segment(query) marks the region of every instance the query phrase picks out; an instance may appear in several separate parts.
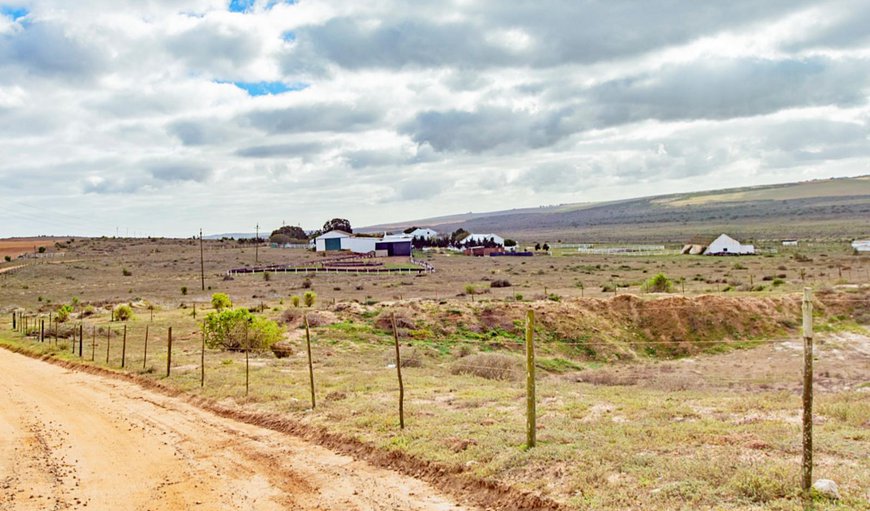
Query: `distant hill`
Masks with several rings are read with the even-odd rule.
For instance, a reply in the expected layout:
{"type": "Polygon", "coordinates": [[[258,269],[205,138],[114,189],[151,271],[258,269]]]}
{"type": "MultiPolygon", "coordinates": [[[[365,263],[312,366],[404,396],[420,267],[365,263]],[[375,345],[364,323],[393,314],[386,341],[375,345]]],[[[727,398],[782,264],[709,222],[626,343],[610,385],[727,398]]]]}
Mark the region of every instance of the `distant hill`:
{"type": "Polygon", "coordinates": [[[803,239],[847,239],[870,236],[870,176],[853,177],[692,193],[673,194],[601,203],[582,203],[481,213],[470,213],[364,227],[359,231],[400,230],[413,225],[430,227],[442,232],[449,232],[461,227],[472,232],[493,233],[523,241],[602,242],[682,242],[693,237],[728,233],[735,237],[748,240],[803,239]]]}

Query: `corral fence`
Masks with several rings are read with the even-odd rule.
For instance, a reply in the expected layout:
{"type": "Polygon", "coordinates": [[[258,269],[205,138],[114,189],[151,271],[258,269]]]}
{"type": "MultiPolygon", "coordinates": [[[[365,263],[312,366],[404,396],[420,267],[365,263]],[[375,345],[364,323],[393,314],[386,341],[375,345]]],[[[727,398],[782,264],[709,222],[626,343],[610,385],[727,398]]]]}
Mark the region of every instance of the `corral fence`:
{"type": "MultiPolygon", "coordinates": [[[[11,313],[11,329],[25,339],[36,344],[47,344],[68,350],[71,355],[92,364],[126,371],[164,374],[167,378],[176,370],[185,370],[189,375],[195,366],[201,388],[206,386],[209,371],[225,370],[226,361],[219,358],[220,351],[207,349],[202,331],[173,334],[173,326],[159,328],[150,323],[133,329],[123,322],[91,321],[83,320],[72,323],[63,323],[54,315],[17,310],[11,313]],[[185,357],[183,366],[173,365],[173,355],[185,357]],[[177,344],[180,339],[185,343],[180,351],[177,344]]],[[[801,313],[803,361],[801,384],[802,407],[801,422],[801,490],[805,499],[810,499],[813,467],[813,365],[818,353],[814,353],[813,297],[810,288],[805,288],[802,300],[801,313]]],[[[514,345],[525,354],[525,437],[524,448],[535,448],[537,441],[537,421],[541,404],[535,394],[539,380],[536,374],[535,312],[529,308],[525,320],[523,341],[501,343],[514,345]]],[[[399,429],[406,429],[405,398],[407,383],[402,371],[405,353],[395,314],[390,317],[394,352],[389,363],[347,370],[358,378],[384,377],[384,371],[395,371],[396,417],[399,429]]],[[[308,313],[303,316],[304,336],[302,340],[305,352],[304,363],[311,408],[317,407],[317,379],[330,376],[315,372],[316,354],[313,350],[308,313]]],[[[252,391],[250,346],[249,342],[241,348],[244,353],[244,392],[246,396],[252,391]]],[[[665,341],[638,341],[631,344],[648,345],[665,344],[665,341]]],[[[500,370],[500,367],[479,365],[477,369],[500,370]]],[[[736,375],[728,384],[742,381],[736,375]]],[[[753,341],[764,344],[782,341],[753,341]]],[[[595,343],[576,343],[587,347],[595,343]]],[[[468,343],[480,343],[469,339],[468,343]]]]}

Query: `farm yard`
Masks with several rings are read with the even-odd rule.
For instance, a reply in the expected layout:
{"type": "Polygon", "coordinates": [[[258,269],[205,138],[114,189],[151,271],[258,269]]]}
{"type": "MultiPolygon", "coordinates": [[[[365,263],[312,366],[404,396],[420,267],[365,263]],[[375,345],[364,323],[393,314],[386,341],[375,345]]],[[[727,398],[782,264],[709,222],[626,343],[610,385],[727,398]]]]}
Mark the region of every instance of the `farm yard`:
{"type": "MultiPolygon", "coordinates": [[[[800,288],[816,288],[815,474],[840,484],[841,501],[818,500],[817,509],[863,509],[870,497],[870,397],[866,392],[870,370],[870,291],[866,274],[870,260],[835,244],[808,245],[766,256],[745,257],[576,255],[573,251],[525,258],[490,258],[430,253],[416,254],[436,268],[425,276],[330,274],[243,274],[224,280],[229,267],[314,262],[319,256],[302,250],[259,249],[230,242],[205,242],[206,292],[200,290],[198,241],[82,239],[64,245],[69,264],[36,262],[0,278],[0,313],[20,308],[32,315],[28,338],[2,321],[0,342],[9,349],[125,375],[150,388],[181,397],[220,414],[292,432],[331,448],[424,478],[443,491],[485,508],[511,502],[519,509],[675,509],[799,509],[801,381],[800,288]],[[211,310],[210,296],[217,291],[283,325],[288,357],[276,358],[269,352],[202,350],[199,320],[211,310]],[[524,450],[523,320],[528,309],[536,313],[538,446],[524,450]],[[77,298],[73,319],[41,342],[34,321],[77,298]],[[393,317],[401,343],[405,429],[399,429],[393,317]],[[671,293],[646,293],[642,284],[660,272],[671,280],[671,293]],[[309,322],[316,407],[312,408],[304,319],[309,322]],[[125,322],[110,321],[111,307],[130,302],[135,317],[125,322]],[[291,297],[316,292],[314,307],[294,306],[291,297]],[[171,370],[167,377],[168,327],[173,327],[171,370]],[[76,325],[80,325],[83,344],[74,339],[76,325]]],[[[385,263],[406,264],[406,257],[385,263]]]]}

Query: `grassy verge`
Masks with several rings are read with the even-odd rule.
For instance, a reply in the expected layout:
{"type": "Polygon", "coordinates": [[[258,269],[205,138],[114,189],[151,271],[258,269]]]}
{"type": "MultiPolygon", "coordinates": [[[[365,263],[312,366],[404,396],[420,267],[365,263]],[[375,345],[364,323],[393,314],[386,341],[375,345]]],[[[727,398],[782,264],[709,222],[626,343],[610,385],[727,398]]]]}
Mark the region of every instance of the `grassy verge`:
{"type": "MultiPolygon", "coordinates": [[[[498,482],[551,498],[573,509],[800,509],[797,496],[800,456],[800,399],[796,393],[711,385],[702,389],[665,391],[640,385],[597,385],[575,382],[561,375],[585,366],[557,356],[543,356],[538,363],[544,371],[538,381],[538,448],[523,449],[525,392],[522,379],[495,380],[451,371],[460,358],[483,349],[457,338],[446,348],[427,339],[403,343],[405,358],[416,361],[404,368],[407,429],[399,431],[397,412],[398,387],[390,337],[366,324],[343,322],[314,329],[312,338],[318,407],[310,411],[307,360],[299,340],[289,359],[255,354],[250,357],[250,389],[246,396],[244,353],[206,352],[206,385],[200,388],[199,335],[190,311],[174,310],[157,313],[153,323],[141,318],[128,323],[126,370],[193,396],[239,406],[248,410],[288,417],[303,424],[348,436],[387,453],[394,452],[435,463],[446,471],[498,482]],[[167,326],[173,325],[172,374],[165,377],[167,326]],[[149,359],[143,364],[145,326],[149,328],[149,359]]],[[[816,509],[865,509],[870,481],[870,394],[844,390],[817,395],[816,477],[836,480],[845,499],[838,504],[820,500],[816,509]]],[[[85,323],[84,361],[71,353],[69,341],[37,343],[0,328],[0,343],[11,348],[120,371],[120,324],[85,323]],[[106,327],[114,328],[106,365],[106,327]],[[89,360],[94,325],[97,329],[94,362],[89,360]]]]}

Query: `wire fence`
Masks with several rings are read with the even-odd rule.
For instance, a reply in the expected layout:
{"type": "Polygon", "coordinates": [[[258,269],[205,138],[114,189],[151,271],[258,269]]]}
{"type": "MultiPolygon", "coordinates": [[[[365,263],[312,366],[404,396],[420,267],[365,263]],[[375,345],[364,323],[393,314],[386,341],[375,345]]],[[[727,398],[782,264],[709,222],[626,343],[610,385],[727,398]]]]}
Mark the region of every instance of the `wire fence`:
{"type": "MultiPolygon", "coordinates": [[[[315,407],[318,400],[346,391],[369,393],[379,400],[396,398],[398,423],[405,426],[405,390],[414,395],[415,379],[442,379],[445,373],[474,376],[484,374],[501,381],[495,386],[516,392],[514,396],[535,395],[535,386],[550,382],[529,368],[545,369],[544,360],[536,360],[534,350],[543,346],[538,332],[531,328],[528,341],[499,339],[496,344],[509,349],[527,351],[525,370],[517,363],[506,364],[458,359],[450,362],[427,362],[425,369],[412,349],[425,344],[402,338],[393,318],[394,345],[383,343],[355,358],[332,357],[328,336],[315,334],[312,345],[307,327],[305,336],[295,341],[292,356],[276,359],[270,354],[246,351],[227,352],[207,348],[200,328],[186,324],[180,328],[150,321],[127,323],[85,318],[75,322],[60,322],[56,316],[16,311],[11,318],[11,329],[28,342],[94,365],[155,378],[168,378],[185,390],[205,389],[213,396],[283,395],[287,391],[298,408],[315,407]],[[524,371],[527,375],[525,386],[519,377],[524,371]],[[408,371],[403,380],[402,369],[408,371]]],[[[674,388],[713,387],[803,391],[805,408],[812,422],[812,401],[806,401],[815,387],[822,389],[829,386],[856,387],[867,383],[867,374],[838,374],[819,377],[812,369],[813,356],[819,364],[825,364],[826,352],[813,352],[812,307],[837,305],[870,306],[870,299],[862,297],[826,298],[823,302],[806,296],[802,301],[803,340],[797,349],[793,346],[783,353],[803,352],[805,360],[802,371],[774,370],[778,364],[773,361],[771,369],[740,374],[696,374],[673,371],[673,366],[660,365],[635,371],[630,367],[616,367],[601,371],[579,371],[576,383],[624,386],[651,384],[674,388]]],[[[618,346],[636,348],[679,345],[728,346],[727,342],[712,340],[633,340],[619,343],[592,338],[582,341],[548,341],[549,345],[592,348],[618,346]]],[[[656,311],[696,310],[704,305],[696,304],[651,306],[656,311]]],[[[786,344],[780,339],[755,339],[741,342],[749,346],[773,346],[786,344]]],[[[450,346],[484,346],[485,342],[473,339],[450,339],[450,346]]],[[[526,415],[561,413],[539,402],[537,410],[526,415]]],[[[859,339],[843,339],[837,342],[845,345],[866,342],[859,339]]],[[[534,436],[527,436],[526,446],[534,446],[534,436]]],[[[805,442],[804,457],[812,458],[812,449],[807,451],[805,442]]],[[[506,405],[520,409],[515,398],[506,405]]],[[[534,316],[534,307],[530,306],[530,322],[534,316]]]]}

